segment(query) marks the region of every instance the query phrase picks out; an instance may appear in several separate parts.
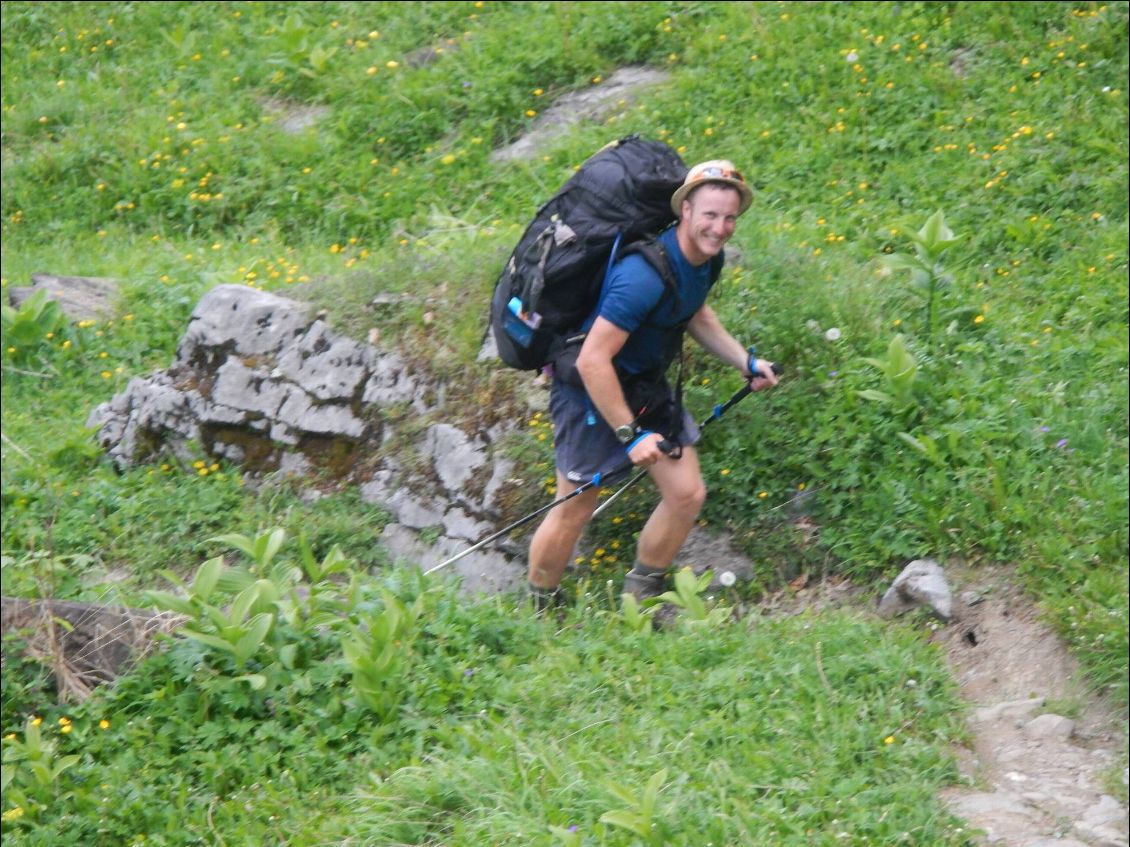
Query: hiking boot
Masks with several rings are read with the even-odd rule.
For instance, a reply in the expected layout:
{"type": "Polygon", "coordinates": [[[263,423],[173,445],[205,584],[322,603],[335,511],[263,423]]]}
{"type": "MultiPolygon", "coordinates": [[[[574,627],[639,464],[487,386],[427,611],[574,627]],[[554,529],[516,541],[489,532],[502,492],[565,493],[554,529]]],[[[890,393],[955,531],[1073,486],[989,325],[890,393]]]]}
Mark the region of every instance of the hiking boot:
{"type": "Polygon", "coordinates": [[[623,587],[623,593],[629,593],[638,601],[642,602],[647,599],[659,596],[666,591],[666,571],[655,571],[651,573],[641,572],[633,568],[625,576],[623,587]]]}
{"type": "Polygon", "coordinates": [[[664,603],[657,607],[652,614],[652,624],[654,630],[660,630],[669,629],[673,627],[680,611],[677,606],[668,603],[664,603]]]}
{"type": "Polygon", "coordinates": [[[542,614],[550,610],[557,609],[566,605],[567,599],[564,592],[560,587],[552,588],[541,588],[529,586],[529,597],[536,613],[542,614]]]}

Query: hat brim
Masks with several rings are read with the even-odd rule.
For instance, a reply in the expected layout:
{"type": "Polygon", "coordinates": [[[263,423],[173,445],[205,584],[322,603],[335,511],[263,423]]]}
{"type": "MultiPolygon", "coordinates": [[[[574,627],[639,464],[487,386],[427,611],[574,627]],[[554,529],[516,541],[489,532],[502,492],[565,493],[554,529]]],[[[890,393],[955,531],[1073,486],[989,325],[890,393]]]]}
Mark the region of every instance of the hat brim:
{"type": "Polygon", "coordinates": [[[739,215],[747,211],[752,204],[753,196],[752,190],[745,182],[725,177],[710,177],[697,180],[691,183],[680,186],[674,193],[671,200],[671,208],[676,217],[681,216],[681,209],[682,203],[691,192],[707,184],[714,184],[731,186],[739,192],[740,198],[739,215]]]}

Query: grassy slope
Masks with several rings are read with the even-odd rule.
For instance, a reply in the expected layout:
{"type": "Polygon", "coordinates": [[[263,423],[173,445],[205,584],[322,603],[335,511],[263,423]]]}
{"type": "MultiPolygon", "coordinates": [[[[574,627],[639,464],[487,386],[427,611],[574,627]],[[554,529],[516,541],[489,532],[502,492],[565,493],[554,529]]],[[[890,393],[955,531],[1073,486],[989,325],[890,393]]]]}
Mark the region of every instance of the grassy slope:
{"type": "MultiPolygon", "coordinates": [[[[307,530],[319,552],[338,542],[362,564],[378,563],[368,542],[383,518],[368,515],[368,532],[356,532],[358,503],[346,492],[312,507],[282,486],[251,497],[233,469],[142,468],[119,477],[101,465],[82,426],[87,411],[137,374],[167,364],[193,303],[213,283],[238,281],[274,288],[309,282],[342,327],[364,334],[361,306],[379,291],[432,292],[445,332],[428,331],[419,305],[399,310],[383,328],[390,343],[409,344],[442,370],[467,373],[467,392],[487,408],[507,385],[473,360],[493,271],[537,203],[607,138],[633,131],[670,140],[691,160],[727,154],[750,172],[759,197],[735,238],[740,257],[719,288],[718,306],[735,332],[789,365],[790,383],[719,426],[703,455],[712,495],[706,519],[735,531],[772,581],[819,568],[877,580],[921,553],[1017,563],[1102,685],[1112,683],[1126,702],[1126,92],[1125,4],[395,4],[3,4],[3,285],[21,285],[34,270],[109,276],[128,280],[118,318],[4,354],[4,592],[104,595],[106,571],[126,567],[125,601],[166,565],[184,571],[218,548],[207,537],[276,523],[307,530]],[[580,126],[531,162],[492,166],[488,151],[514,137],[555,97],[637,61],[667,67],[672,81],[602,126],[580,126]],[[922,300],[903,273],[884,275],[875,257],[911,248],[908,235],[939,207],[961,240],[943,256],[953,282],[939,294],[940,323],[929,334],[922,300]],[[904,333],[920,369],[909,403],[896,408],[862,400],[859,391],[890,389],[866,359],[882,356],[895,332],[904,333]],[[803,546],[773,510],[800,489],[815,489],[819,543],[803,546]],[[328,110],[315,129],[295,136],[279,131],[280,110],[318,105],[328,110]]],[[[696,357],[689,402],[698,413],[735,388],[732,378],[696,357]]],[[[628,545],[639,500],[598,531],[597,543],[628,545]]],[[[623,568],[606,554],[587,563],[598,577],[623,568]]],[[[544,447],[532,440],[526,452],[545,461],[544,447]]]]}

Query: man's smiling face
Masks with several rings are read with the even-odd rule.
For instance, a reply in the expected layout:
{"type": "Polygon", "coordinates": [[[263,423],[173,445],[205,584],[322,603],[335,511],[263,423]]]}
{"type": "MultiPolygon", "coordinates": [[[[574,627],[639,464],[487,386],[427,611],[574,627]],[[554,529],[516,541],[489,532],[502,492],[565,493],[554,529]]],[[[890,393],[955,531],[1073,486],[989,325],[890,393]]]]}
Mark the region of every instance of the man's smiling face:
{"type": "Polygon", "coordinates": [[[682,204],[682,215],[679,225],[679,242],[685,256],[692,265],[698,266],[719,254],[734,232],[740,208],[740,195],[736,189],[723,185],[706,184],[695,190],[682,204]]]}

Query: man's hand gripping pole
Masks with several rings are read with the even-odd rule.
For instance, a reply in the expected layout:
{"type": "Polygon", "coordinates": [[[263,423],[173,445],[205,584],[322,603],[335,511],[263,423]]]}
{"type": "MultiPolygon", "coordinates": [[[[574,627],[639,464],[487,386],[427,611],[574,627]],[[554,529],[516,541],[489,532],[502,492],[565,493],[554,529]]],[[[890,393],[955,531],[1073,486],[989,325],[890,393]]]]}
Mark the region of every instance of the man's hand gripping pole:
{"type": "MultiPolygon", "coordinates": [[[[699,427],[702,431],[712,422],[722,417],[728,410],[748,396],[752,391],[751,383],[753,379],[761,378],[755,373],[747,383],[740,389],[726,402],[715,406],[710,416],[700,423],[699,427]]],[[[642,479],[646,475],[647,471],[640,471],[617,491],[606,499],[593,513],[594,518],[604,511],[619,497],[642,479]]],[[[779,375],[783,373],[783,369],[778,363],[772,363],[772,369],[775,374],[779,375]]]]}

